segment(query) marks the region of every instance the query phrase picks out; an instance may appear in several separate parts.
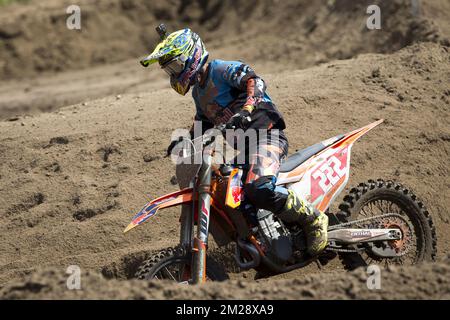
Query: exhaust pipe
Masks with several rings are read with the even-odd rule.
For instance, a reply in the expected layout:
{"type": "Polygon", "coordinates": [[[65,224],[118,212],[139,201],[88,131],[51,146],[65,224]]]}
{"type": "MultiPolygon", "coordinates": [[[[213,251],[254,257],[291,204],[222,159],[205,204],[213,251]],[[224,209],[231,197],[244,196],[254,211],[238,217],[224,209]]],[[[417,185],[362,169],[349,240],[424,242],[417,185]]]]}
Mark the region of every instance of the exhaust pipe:
{"type": "Polygon", "coordinates": [[[260,265],[261,260],[261,256],[255,246],[240,239],[238,239],[235,253],[235,257],[234,257],[237,264],[240,268],[244,270],[248,270],[256,267],[260,265]],[[252,259],[251,261],[245,262],[243,260],[241,254],[241,250],[243,250],[249,253],[252,259]]]}
{"type": "Polygon", "coordinates": [[[262,263],[274,272],[279,274],[291,271],[308,265],[317,259],[317,257],[311,257],[299,263],[289,266],[284,266],[278,265],[265,256],[261,256],[256,247],[252,244],[244,241],[238,238],[235,254],[235,260],[238,266],[243,270],[248,270],[254,268],[258,266],[262,263]],[[241,250],[248,252],[252,258],[252,261],[244,262],[241,255],[241,250]]]}

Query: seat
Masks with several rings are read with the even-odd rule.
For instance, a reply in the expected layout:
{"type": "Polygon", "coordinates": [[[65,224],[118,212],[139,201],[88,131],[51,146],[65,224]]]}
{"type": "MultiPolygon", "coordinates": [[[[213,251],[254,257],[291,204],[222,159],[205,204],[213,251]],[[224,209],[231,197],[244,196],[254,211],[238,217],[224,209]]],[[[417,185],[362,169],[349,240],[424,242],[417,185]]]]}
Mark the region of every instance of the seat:
{"type": "Polygon", "coordinates": [[[336,142],[344,137],[344,135],[340,135],[330,139],[326,140],[315,144],[306,148],[302,149],[287,157],[287,159],[281,164],[279,172],[283,173],[285,172],[289,172],[293,170],[314,155],[320,152],[332,144],[336,142]]]}

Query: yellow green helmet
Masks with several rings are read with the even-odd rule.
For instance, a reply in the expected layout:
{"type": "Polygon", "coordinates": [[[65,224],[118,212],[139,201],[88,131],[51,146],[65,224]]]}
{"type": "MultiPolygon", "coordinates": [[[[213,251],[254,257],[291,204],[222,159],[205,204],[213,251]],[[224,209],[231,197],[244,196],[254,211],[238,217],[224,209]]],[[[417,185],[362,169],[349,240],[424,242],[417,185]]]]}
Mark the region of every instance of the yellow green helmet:
{"type": "Polygon", "coordinates": [[[161,67],[170,77],[170,81],[172,88],[180,94],[184,95],[188,92],[190,87],[196,80],[196,74],[206,62],[208,58],[208,54],[202,41],[199,36],[188,28],[173,32],[166,37],[164,28],[162,33],[160,33],[161,41],[150,55],[140,61],[143,66],[146,67],[154,63],[158,62],[161,67]]]}

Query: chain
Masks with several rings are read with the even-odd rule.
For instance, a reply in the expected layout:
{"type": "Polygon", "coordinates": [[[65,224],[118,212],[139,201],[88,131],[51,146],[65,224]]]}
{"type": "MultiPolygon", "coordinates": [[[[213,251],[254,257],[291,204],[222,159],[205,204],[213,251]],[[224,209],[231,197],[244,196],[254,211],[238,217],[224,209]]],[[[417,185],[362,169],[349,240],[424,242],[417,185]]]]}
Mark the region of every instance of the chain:
{"type": "Polygon", "coordinates": [[[331,246],[327,246],[325,250],[337,252],[350,252],[355,253],[360,252],[365,250],[363,249],[349,249],[339,248],[331,246]]]}
{"type": "Polygon", "coordinates": [[[393,213],[387,213],[389,214],[378,215],[380,216],[370,217],[366,218],[339,224],[331,226],[328,230],[329,231],[335,230],[337,229],[341,229],[352,225],[366,222],[366,221],[383,219],[389,217],[398,217],[403,220],[405,219],[399,214],[393,213]]]}

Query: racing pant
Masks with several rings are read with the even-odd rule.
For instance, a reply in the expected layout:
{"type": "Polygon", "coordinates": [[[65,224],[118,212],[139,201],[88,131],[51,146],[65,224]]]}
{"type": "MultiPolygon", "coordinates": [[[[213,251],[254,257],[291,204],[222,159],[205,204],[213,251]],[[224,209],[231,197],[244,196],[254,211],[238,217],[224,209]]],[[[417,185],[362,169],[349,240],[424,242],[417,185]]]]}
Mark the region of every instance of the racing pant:
{"type": "Polygon", "coordinates": [[[276,183],[281,161],[287,156],[288,150],[288,140],[282,130],[269,130],[264,137],[258,135],[257,143],[248,145],[246,152],[247,170],[244,182],[244,189],[245,195],[252,205],[260,209],[264,209],[272,212],[276,214],[282,211],[288,196],[287,190],[283,187],[276,187],[276,183]]]}

